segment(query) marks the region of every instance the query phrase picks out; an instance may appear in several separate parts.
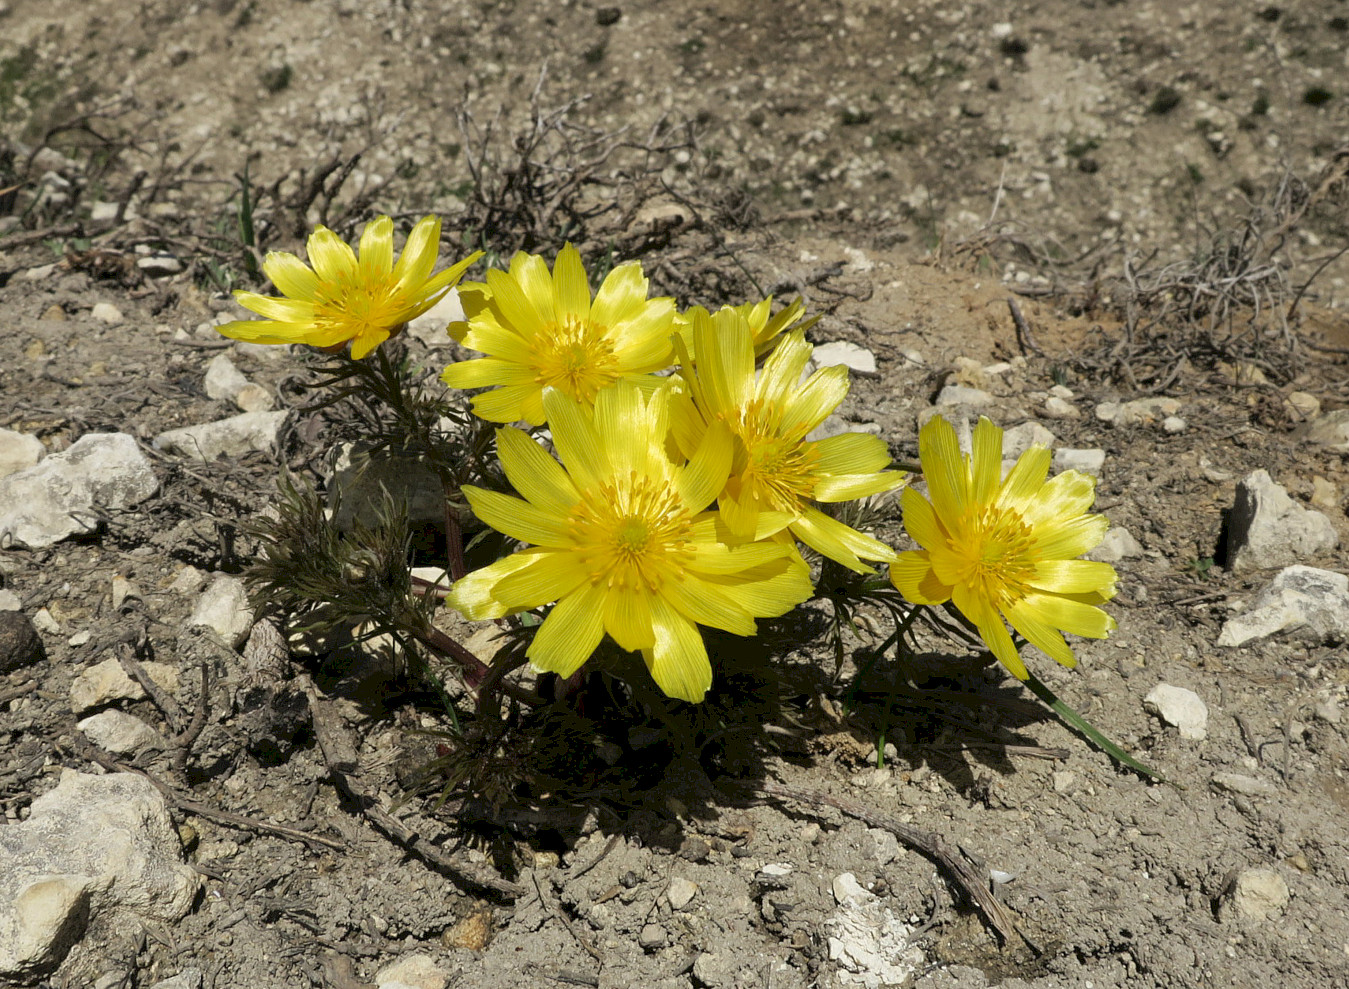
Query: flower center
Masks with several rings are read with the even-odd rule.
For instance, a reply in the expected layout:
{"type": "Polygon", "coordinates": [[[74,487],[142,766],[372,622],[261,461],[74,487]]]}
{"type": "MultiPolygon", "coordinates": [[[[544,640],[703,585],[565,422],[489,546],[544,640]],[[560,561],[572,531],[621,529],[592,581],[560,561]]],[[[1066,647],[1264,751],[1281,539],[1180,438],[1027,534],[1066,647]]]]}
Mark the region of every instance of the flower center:
{"type": "Polygon", "coordinates": [[[817,482],[816,469],[818,454],[813,445],[804,441],[806,428],[800,425],[785,435],[780,432],[780,410],[768,409],[761,399],[754,399],[740,411],[739,422],[731,425],[743,442],[743,450],[737,452],[731,475],[740,477],[766,509],[794,514],[800,512],[801,502],[811,499],[817,482]]]}
{"type": "Polygon", "coordinates": [[[954,536],[952,548],[958,560],[961,581],[976,589],[980,594],[1000,608],[1022,598],[1028,591],[1038,557],[1033,530],[1017,511],[981,505],[954,536]]]}
{"type": "Polygon", "coordinates": [[[532,364],[536,371],[535,381],[542,387],[555,386],[575,400],[592,406],[597,393],[621,377],[618,360],[608,334],[607,328],[569,315],[559,322],[544,325],[534,339],[532,364]]]}
{"type": "Polygon", "coordinates": [[[409,303],[393,279],[375,281],[362,279],[359,273],[344,273],[335,281],[320,282],[317,292],[317,299],[314,305],[314,322],[318,327],[340,329],[349,336],[356,336],[369,330],[391,330],[404,322],[409,303]]]}
{"type": "Polygon", "coordinates": [[[655,594],[667,580],[678,580],[691,555],[687,548],[691,516],[667,480],[631,473],[625,478],[617,478],[603,484],[598,491],[588,492],[569,517],[569,530],[575,541],[578,558],[591,583],[603,582],[611,589],[645,589],[655,594]]]}

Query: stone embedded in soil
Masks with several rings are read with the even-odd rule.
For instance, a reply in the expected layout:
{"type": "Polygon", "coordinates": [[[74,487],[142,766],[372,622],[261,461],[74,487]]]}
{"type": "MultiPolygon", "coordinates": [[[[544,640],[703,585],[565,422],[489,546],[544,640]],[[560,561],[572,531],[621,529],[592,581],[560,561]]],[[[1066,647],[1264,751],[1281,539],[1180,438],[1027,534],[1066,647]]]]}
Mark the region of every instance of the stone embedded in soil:
{"type": "Polygon", "coordinates": [[[1078,418],[1081,414],[1075,405],[1060,396],[1050,395],[1045,399],[1043,407],[1045,415],[1051,418],[1060,420],[1078,418]]]}
{"type": "Polygon", "coordinates": [[[945,385],[938,395],[934,404],[938,406],[965,406],[971,408],[982,408],[991,404],[994,399],[990,393],[981,389],[955,384],[945,385]]]}
{"type": "Polygon", "coordinates": [[[45,453],[45,447],[37,437],[10,429],[0,429],[0,479],[36,465],[45,453]]]}
{"type": "Polygon", "coordinates": [[[184,969],[176,975],[153,984],[149,989],[201,989],[203,982],[203,972],[200,968],[191,967],[184,969]]]}
{"type": "MultiPolygon", "coordinates": [[[[0,589],[0,612],[17,612],[22,610],[22,601],[14,591],[6,589],[0,589]]],[[[4,649],[0,649],[1,654],[4,649]]]]}
{"type": "Polygon", "coordinates": [[[448,331],[449,323],[463,321],[465,316],[457,289],[451,289],[429,310],[407,323],[406,332],[429,347],[444,347],[452,344],[453,340],[448,331]]]}
{"type": "Polygon", "coordinates": [[[1036,444],[1052,449],[1057,441],[1056,435],[1044,426],[1032,420],[1004,430],[1003,439],[1003,458],[1014,460],[1027,450],[1036,444]]]}
{"type": "Polygon", "coordinates": [[[832,890],[838,909],[824,924],[831,959],[839,964],[838,980],[846,984],[861,984],[869,987],[904,983],[924,959],[923,951],[909,945],[910,928],[895,916],[876,895],[860,885],[852,873],[843,873],[833,880],[832,890]]]}
{"type": "Polygon", "coordinates": [[[333,522],[340,529],[348,531],[357,519],[370,519],[382,506],[386,493],[397,502],[406,505],[410,522],[420,525],[433,524],[444,525],[445,501],[444,486],[437,475],[417,460],[382,457],[371,459],[362,455],[355,445],[349,443],[339,446],[330,484],[331,500],[335,507],[333,522]]]}
{"type": "Polygon", "coordinates": [[[0,614],[0,676],[40,662],[45,659],[45,647],[30,618],[16,610],[2,610],[0,614]]]}
{"type": "Polygon", "coordinates": [[[181,273],[184,268],[183,263],[174,256],[167,254],[154,254],[138,258],[136,264],[138,269],[149,277],[168,277],[181,273]]]}
{"type": "Polygon", "coordinates": [[[836,341],[815,346],[810,360],[816,368],[825,368],[842,364],[854,372],[864,374],[874,374],[878,371],[874,353],[860,346],[844,341],[836,341]]]}
{"type": "Polygon", "coordinates": [[[247,591],[242,579],[227,575],[218,575],[202,593],[187,624],[189,628],[202,626],[212,629],[226,642],[235,648],[243,644],[252,629],[254,617],[248,601],[247,591]]]}
{"type": "Polygon", "coordinates": [[[1163,420],[1162,425],[1164,432],[1171,435],[1176,435],[1184,432],[1188,427],[1188,423],[1184,418],[1177,416],[1168,416],[1163,420]]]}
{"type": "Polygon", "coordinates": [[[440,967],[434,957],[426,954],[410,954],[379,970],[376,976],[376,982],[380,989],[388,989],[395,985],[409,986],[413,989],[445,989],[449,981],[449,974],[440,967]]]}
{"type": "Polygon", "coordinates": [[[275,403],[271,393],[262,385],[251,383],[242,387],[234,397],[234,404],[244,412],[265,412],[271,410],[275,403]]]}
{"type": "Polygon", "coordinates": [[[1199,696],[1194,691],[1164,683],[1158,683],[1143,700],[1144,708],[1168,724],[1177,728],[1182,738],[1199,741],[1206,737],[1207,707],[1199,696]]]}
{"type": "Polygon", "coordinates": [[[1056,471],[1074,470],[1080,472],[1095,475],[1099,474],[1104,464],[1106,456],[1105,451],[1100,449],[1083,449],[1061,448],[1055,451],[1053,458],[1053,466],[1056,471]]]}
{"type": "Polygon", "coordinates": [[[230,400],[249,384],[248,378],[242,374],[226,354],[217,354],[207,365],[203,381],[203,387],[208,397],[217,400],[230,400]]]}
{"type": "Polygon", "coordinates": [[[106,710],[79,721],[75,726],[100,748],[115,754],[128,755],[152,748],[162,749],[166,746],[163,737],[151,726],[133,715],[117,710],[106,710]]]}
{"type": "Polygon", "coordinates": [[[1216,773],[1212,778],[1213,785],[1219,789],[1232,793],[1247,796],[1265,796],[1272,795],[1277,792],[1277,788],[1270,782],[1242,774],[1234,773],[1216,773]]]}
{"type": "Polygon", "coordinates": [[[1341,500],[1339,488],[1329,480],[1319,475],[1314,475],[1312,481],[1312,491],[1310,502],[1315,508],[1329,512],[1339,512],[1341,508],[1341,500]]]}
{"type": "Polygon", "coordinates": [[[1157,423],[1179,412],[1181,405],[1180,401],[1172,398],[1155,397],[1120,403],[1116,402],[1098,403],[1094,413],[1098,420],[1111,423],[1116,426],[1124,426],[1157,423]]]}
{"type": "Polygon", "coordinates": [[[1116,526],[1110,528],[1099,545],[1085,554],[1085,558],[1094,561],[1113,563],[1140,556],[1144,553],[1144,548],[1128,530],[1122,527],[1116,526]]]}
{"type": "Polygon", "coordinates": [[[1286,883],[1279,873],[1269,868],[1248,868],[1238,874],[1227,891],[1222,904],[1222,914],[1225,920],[1231,917],[1252,921],[1266,921],[1282,912],[1290,902],[1290,892],[1286,883]]]}
{"type": "Polygon", "coordinates": [[[653,951],[664,947],[668,941],[668,936],[664,928],[656,924],[648,924],[643,926],[638,935],[638,944],[644,951],[653,951]]]}
{"type": "Polygon", "coordinates": [[[1221,647],[1237,647],[1251,641],[1282,633],[1298,640],[1316,644],[1349,641],[1349,577],[1333,571],[1298,565],[1283,569],[1262,589],[1248,608],[1225,623],[1216,642],[1221,647]]]}
{"type": "MultiPolygon", "coordinates": [[[[146,695],[140,684],[126,674],[118,660],[114,656],[86,669],[72,681],[70,689],[70,703],[73,713],[78,714],[119,701],[144,699],[146,695]]],[[[175,666],[153,661],[140,663],[149,678],[171,695],[178,690],[178,672],[175,666]]]]}
{"type": "Polygon", "coordinates": [[[138,504],[158,491],[158,482],[150,464],[131,435],[120,433],[86,434],[61,453],[51,454],[34,466],[0,479],[0,540],[34,549],[44,549],[70,536],[96,532],[101,512],[124,509],[138,504]]]}
{"type": "Polygon", "coordinates": [[[224,419],[167,431],[160,434],[154,440],[154,447],[167,453],[182,455],[208,464],[220,456],[239,456],[252,451],[265,451],[274,448],[288,411],[280,410],[272,412],[248,412],[224,419]]]}
{"type": "Polygon", "coordinates": [[[1332,452],[1349,455],[1349,407],[1329,412],[1314,419],[1298,429],[1294,435],[1306,443],[1324,448],[1332,452]]]}
{"type": "Polygon", "coordinates": [[[1296,504],[1283,488],[1272,480],[1267,471],[1261,469],[1252,472],[1238,483],[1228,531],[1227,556],[1230,569],[1237,571],[1291,565],[1329,552],[1338,545],[1338,536],[1331,521],[1323,514],[1296,504]]]}
{"type": "Polygon", "coordinates": [[[667,893],[667,897],[672,908],[677,911],[686,908],[696,895],[699,889],[698,884],[683,877],[676,877],[671,880],[667,893]]]}
{"type": "Polygon", "coordinates": [[[113,304],[101,302],[92,307],[91,314],[94,319],[111,326],[120,325],[125,318],[121,311],[113,304]]]}
{"type": "Polygon", "coordinates": [[[31,976],[57,964],[93,917],[122,907],[141,917],[173,924],[190,910],[198,885],[197,873],[182,862],[181,846],[164,798],[144,776],[127,773],[92,775],[65,769],[56,788],[32,801],[28,820],[0,828],[0,976],[31,976]]]}

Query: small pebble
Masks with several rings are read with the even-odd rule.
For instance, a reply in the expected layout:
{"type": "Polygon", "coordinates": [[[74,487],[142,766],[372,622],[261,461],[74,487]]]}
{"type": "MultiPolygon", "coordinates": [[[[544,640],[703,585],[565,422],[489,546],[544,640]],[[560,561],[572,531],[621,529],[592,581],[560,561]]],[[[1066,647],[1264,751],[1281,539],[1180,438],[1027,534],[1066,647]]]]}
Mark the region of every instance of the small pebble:
{"type": "Polygon", "coordinates": [[[667,895],[672,908],[677,911],[685,908],[696,895],[699,889],[698,884],[690,880],[681,877],[677,877],[671,880],[667,895]]]}
{"type": "Polygon", "coordinates": [[[660,926],[656,924],[647,924],[639,931],[638,944],[643,950],[650,951],[656,950],[664,947],[668,940],[667,932],[660,926]]]}
{"type": "Polygon", "coordinates": [[[1166,723],[1177,727],[1182,738],[1198,741],[1206,737],[1207,706],[1194,691],[1164,683],[1158,683],[1143,700],[1145,709],[1161,718],[1166,723]]]}
{"type": "Polygon", "coordinates": [[[1164,431],[1169,434],[1175,435],[1185,431],[1188,425],[1185,419],[1178,416],[1168,416],[1163,420],[1162,425],[1164,431]]]}
{"type": "Polygon", "coordinates": [[[1077,418],[1079,414],[1077,408],[1063,398],[1052,395],[1045,400],[1044,407],[1045,414],[1051,418],[1060,419],[1077,418]]]}
{"type": "Polygon", "coordinates": [[[93,318],[110,326],[118,325],[125,321],[121,311],[115,306],[109,303],[99,302],[92,307],[91,314],[93,318]]]}

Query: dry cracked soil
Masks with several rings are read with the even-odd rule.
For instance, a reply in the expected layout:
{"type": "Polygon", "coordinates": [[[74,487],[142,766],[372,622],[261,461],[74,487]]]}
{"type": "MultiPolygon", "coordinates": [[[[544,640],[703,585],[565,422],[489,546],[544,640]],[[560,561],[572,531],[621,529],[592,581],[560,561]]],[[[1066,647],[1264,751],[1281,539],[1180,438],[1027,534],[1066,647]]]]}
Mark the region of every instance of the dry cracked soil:
{"type": "MultiPolygon", "coordinates": [[[[51,456],[88,433],[125,432],[140,441],[160,484],[155,496],[47,549],[0,548],[0,587],[39,628],[46,656],[0,676],[0,804],[13,827],[65,769],[147,772],[169,789],[183,854],[201,880],[192,910],[174,924],[107,910],[28,984],[47,986],[419,986],[789,987],[903,984],[927,988],[1349,986],[1349,722],[1344,641],[1274,636],[1229,649],[1216,639],[1277,569],[1233,567],[1224,526],[1240,480],[1260,468],[1349,540],[1345,456],[1300,439],[1305,421],[1349,406],[1349,5],[1340,0],[1277,3],[961,2],[461,2],[329,0],[0,0],[0,426],[38,438],[51,456]],[[871,352],[839,416],[913,460],[918,426],[949,384],[978,390],[944,411],[1048,429],[1055,446],[1098,456],[1099,509],[1137,541],[1121,559],[1116,633],[1081,645],[1076,671],[1030,660],[1053,691],[1169,782],[1123,770],[998,669],[935,637],[906,668],[868,661],[890,630],[865,608],[836,655],[818,602],[766,639],[768,655],[722,644],[716,691],[700,711],[649,705],[633,724],[593,724],[573,708],[553,741],[583,753],[553,793],[520,783],[498,807],[458,791],[442,805],[412,777],[450,727],[441,701],[366,649],[296,651],[287,661],[347,753],[336,759],[312,736],[304,703],[292,710],[298,734],[268,748],[242,719],[243,658],[183,628],[209,575],[241,572],[258,545],[242,526],[275,500],[281,470],[327,484],[334,440],[312,402],[313,365],[297,352],[231,345],[214,333],[264,250],[297,250],[316,221],[349,236],[379,213],[446,218],[442,257],[482,246],[491,262],[573,241],[592,266],[639,258],[658,292],[705,306],[800,294],[819,319],[809,338],[871,352]],[[171,741],[113,762],[78,730],[69,688],[79,673],[129,645],[181,672],[176,698],[117,702],[171,741]],[[271,448],[202,463],[154,448],[162,431],[239,412],[203,389],[206,363],[224,353],[289,419],[271,448]],[[929,857],[896,840],[887,820],[940,835],[997,892],[1019,931],[1004,943],[929,857]],[[1161,682],[1194,691],[1207,707],[1204,731],[1181,733],[1143,705],[1161,682]],[[1099,406],[1166,398],[1172,422],[1103,420],[1099,406]],[[334,786],[336,761],[365,798],[334,786]],[[199,734],[170,740],[200,710],[199,734]],[[507,893],[462,878],[504,877],[507,893]]],[[[411,361],[435,370],[456,354],[434,331],[407,342],[411,361]]],[[[1292,561],[1343,573],[1342,551],[1292,561]]]]}

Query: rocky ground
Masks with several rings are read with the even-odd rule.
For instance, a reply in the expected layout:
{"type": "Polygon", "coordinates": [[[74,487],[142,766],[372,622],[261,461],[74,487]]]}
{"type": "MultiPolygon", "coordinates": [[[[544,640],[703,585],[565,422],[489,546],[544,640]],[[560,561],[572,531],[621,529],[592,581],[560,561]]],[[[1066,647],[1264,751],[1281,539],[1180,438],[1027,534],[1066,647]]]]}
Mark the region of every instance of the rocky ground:
{"type": "MultiPolygon", "coordinates": [[[[78,24],[56,5],[0,2],[0,406],[0,979],[45,986],[778,986],[1319,986],[1349,980],[1345,641],[1349,639],[1347,305],[1345,5],[1334,0],[1277,6],[1044,3],[1010,21],[1000,5],[822,3],[746,4],[366,5],[340,0],[182,5],[91,0],[78,24]],[[765,655],[723,649],[718,690],[698,712],[661,709],[630,725],[565,722],[557,736],[583,754],[557,787],[493,808],[458,795],[441,807],[412,778],[450,725],[438,700],[369,650],[283,643],[242,598],[239,576],[259,547],[243,526],[276,499],[280,471],[330,483],[337,423],[310,409],[314,368],[302,354],[222,341],[214,325],[243,315],[225,290],[250,285],[258,250],[296,250],[315,221],[349,235],[379,212],[446,216],[444,253],[578,245],[591,265],[639,257],[658,290],[704,306],[799,292],[821,317],[810,338],[856,371],[842,420],[885,437],[897,458],[912,459],[925,417],[988,415],[1008,429],[1008,455],[1034,441],[1100,477],[1099,505],[1115,526],[1101,551],[1122,574],[1115,635],[1081,645],[1078,671],[1034,666],[1052,689],[1169,782],[1121,770],[1006,676],[934,637],[915,668],[858,670],[889,629],[868,612],[836,662],[820,604],[773,632],[765,655]],[[941,836],[1010,910],[1018,931],[1005,943],[930,859],[900,840],[906,826],[941,836]]],[[[457,355],[433,320],[409,334],[412,363],[435,370],[457,355]]]]}

